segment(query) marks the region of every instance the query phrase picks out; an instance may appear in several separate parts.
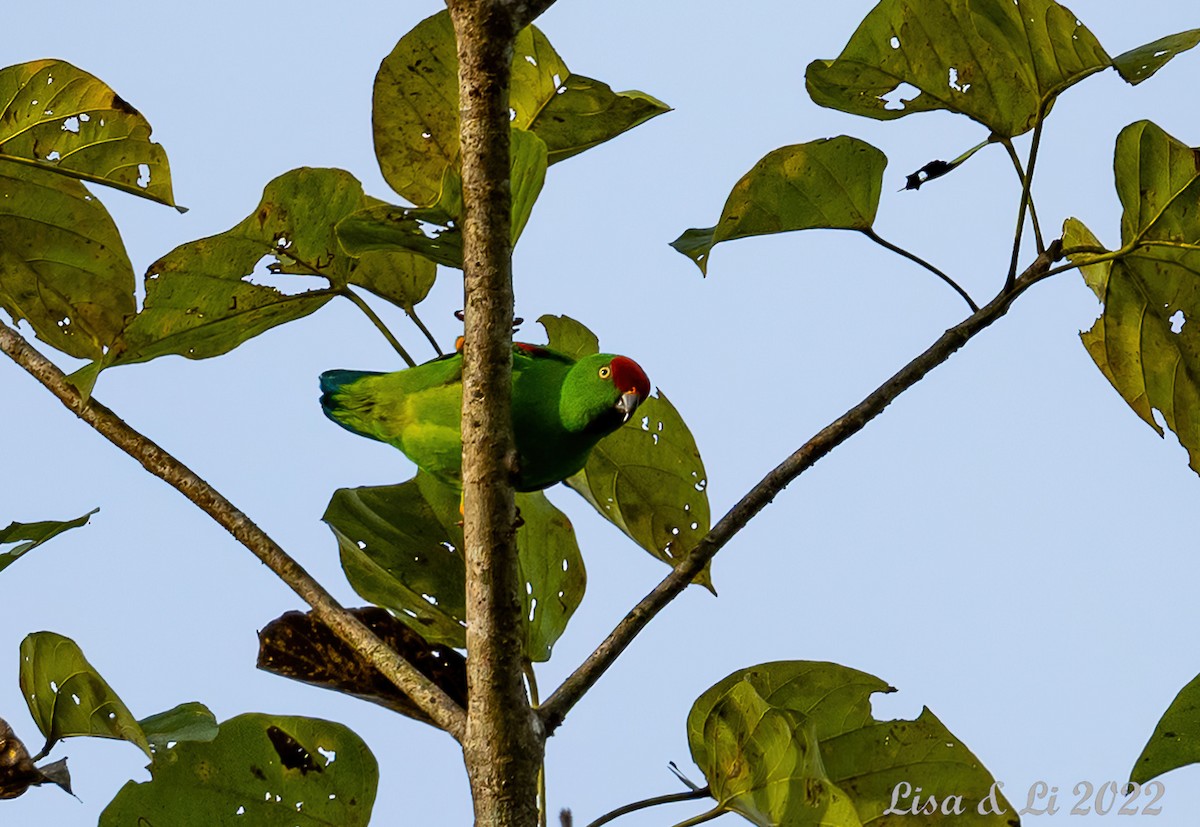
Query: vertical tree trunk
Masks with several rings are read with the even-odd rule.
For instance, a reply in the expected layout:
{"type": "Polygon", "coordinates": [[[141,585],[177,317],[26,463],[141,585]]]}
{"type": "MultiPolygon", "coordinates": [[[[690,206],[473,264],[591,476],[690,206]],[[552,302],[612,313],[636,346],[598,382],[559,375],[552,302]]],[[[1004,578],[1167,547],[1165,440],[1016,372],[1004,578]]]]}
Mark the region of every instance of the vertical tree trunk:
{"type": "Polygon", "coordinates": [[[537,822],[537,780],[545,740],[527,700],[522,674],[524,642],[521,590],[515,540],[515,509],[511,481],[516,459],[511,423],[511,389],[513,297],[511,270],[509,155],[509,75],[516,29],[510,13],[496,0],[448,0],[458,42],[461,141],[464,211],[463,230],[465,295],[463,443],[464,514],[469,703],[464,751],[474,802],[476,825],[490,827],[533,827],[537,822]]]}

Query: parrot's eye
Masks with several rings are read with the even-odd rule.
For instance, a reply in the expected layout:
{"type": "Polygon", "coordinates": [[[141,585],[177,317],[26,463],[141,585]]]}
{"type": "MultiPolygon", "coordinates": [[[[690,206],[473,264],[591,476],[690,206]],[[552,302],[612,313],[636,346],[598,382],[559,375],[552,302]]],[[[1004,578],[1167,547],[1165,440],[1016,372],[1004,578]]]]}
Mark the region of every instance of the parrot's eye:
{"type": "Polygon", "coordinates": [[[612,372],[611,367],[606,365],[600,368],[598,374],[601,379],[606,379],[610,378],[612,372]]]}

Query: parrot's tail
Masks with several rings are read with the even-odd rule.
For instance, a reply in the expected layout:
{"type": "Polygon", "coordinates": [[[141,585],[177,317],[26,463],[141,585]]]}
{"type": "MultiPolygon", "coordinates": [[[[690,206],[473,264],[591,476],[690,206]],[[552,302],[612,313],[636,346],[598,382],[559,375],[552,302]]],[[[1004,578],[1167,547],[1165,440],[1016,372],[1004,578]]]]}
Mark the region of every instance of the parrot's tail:
{"type": "Polygon", "coordinates": [[[331,370],[320,374],[320,387],[322,394],[320,401],[323,410],[327,417],[348,430],[361,435],[374,436],[364,432],[360,425],[361,401],[347,405],[349,398],[354,396],[352,386],[364,378],[382,375],[380,372],[348,370],[331,370]]]}

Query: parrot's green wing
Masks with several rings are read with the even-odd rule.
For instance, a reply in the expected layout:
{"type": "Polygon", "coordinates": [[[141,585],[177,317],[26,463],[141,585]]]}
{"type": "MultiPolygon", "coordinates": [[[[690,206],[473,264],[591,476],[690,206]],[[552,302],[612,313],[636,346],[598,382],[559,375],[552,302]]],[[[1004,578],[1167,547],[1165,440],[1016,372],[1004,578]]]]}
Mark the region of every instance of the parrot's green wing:
{"type": "Polygon", "coordinates": [[[387,374],[344,370],[329,371],[321,375],[322,407],[328,417],[352,432],[390,444],[399,449],[421,468],[446,481],[461,485],[461,441],[460,434],[462,359],[459,353],[405,370],[387,374]]]}

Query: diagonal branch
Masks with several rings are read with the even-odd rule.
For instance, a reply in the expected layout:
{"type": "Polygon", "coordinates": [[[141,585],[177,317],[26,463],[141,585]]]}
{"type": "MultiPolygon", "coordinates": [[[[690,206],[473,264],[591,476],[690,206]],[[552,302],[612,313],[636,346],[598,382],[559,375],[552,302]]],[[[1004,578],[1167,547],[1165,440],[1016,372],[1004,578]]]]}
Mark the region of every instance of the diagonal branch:
{"type": "Polygon", "coordinates": [[[265,532],[210,485],[164,449],[126,423],[94,398],[85,401],[60,370],[17,332],[0,321],[0,349],[56,396],[69,410],[152,473],[176,489],[236,538],[311,606],[316,616],[418,705],[440,727],[461,741],[465,727],[465,712],[436,685],[397,654],[344,608],[265,532]]]}
{"type": "Polygon", "coordinates": [[[987,305],[944,333],[935,343],[905,366],[861,402],[821,431],[770,472],[729,511],[663,581],[634,607],[609,635],[545,702],[539,710],[548,732],[553,732],[562,722],[567,714],[649,622],[690,584],[692,580],[726,543],[791,482],[836,447],[859,431],[897,397],[950,357],[973,337],[1003,316],[1018,296],[1049,273],[1051,265],[1061,257],[1061,241],[1055,241],[1015,281],[1012,287],[1003,291],[987,305]]]}

